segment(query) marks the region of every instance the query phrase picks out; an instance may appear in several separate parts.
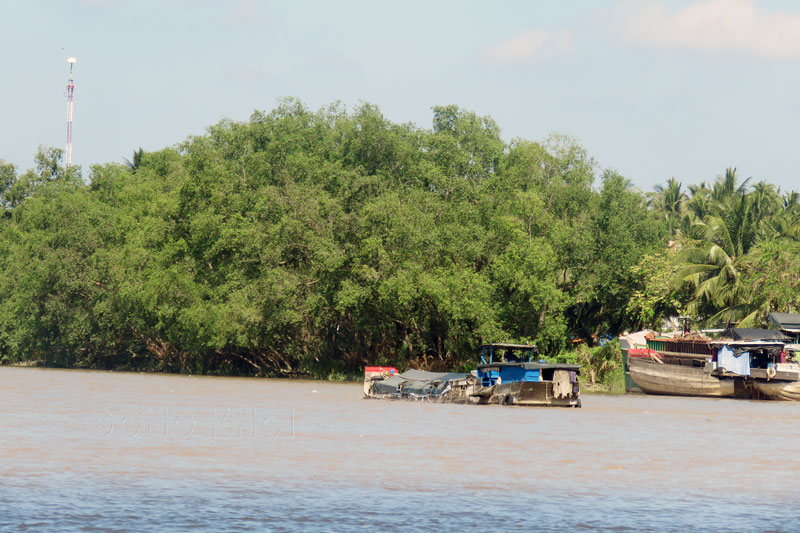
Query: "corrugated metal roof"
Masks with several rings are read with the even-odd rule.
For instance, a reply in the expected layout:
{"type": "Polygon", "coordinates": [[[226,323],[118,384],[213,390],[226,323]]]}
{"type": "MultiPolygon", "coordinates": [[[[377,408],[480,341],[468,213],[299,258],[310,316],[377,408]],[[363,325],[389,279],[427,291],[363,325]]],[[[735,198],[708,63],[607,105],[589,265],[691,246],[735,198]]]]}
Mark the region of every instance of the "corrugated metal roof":
{"type": "Polygon", "coordinates": [[[530,349],[536,349],[535,345],[522,344],[502,343],[488,343],[481,346],[481,348],[487,347],[491,347],[495,349],[530,349]]]}
{"type": "Polygon", "coordinates": [[[768,315],[768,320],[781,329],[796,329],[800,328],[800,314],[790,313],[783,313],[773,312],[768,315]]]}

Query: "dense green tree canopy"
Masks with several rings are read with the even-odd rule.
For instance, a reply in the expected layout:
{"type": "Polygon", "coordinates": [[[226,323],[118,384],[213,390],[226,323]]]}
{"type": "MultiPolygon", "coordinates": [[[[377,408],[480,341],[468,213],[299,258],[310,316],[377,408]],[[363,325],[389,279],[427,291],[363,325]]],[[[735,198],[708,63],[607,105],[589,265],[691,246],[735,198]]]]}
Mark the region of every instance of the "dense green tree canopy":
{"type": "Polygon", "coordinates": [[[557,134],[540,143],[521,139],[505,144],[495,121],[453,106],[434,107],[431,129],[390,122],[375,106],[364,104],[350,112],[338,103],[314,112],[295,100],[286,100],[271,112],[255,112],[247,124],[225,120],[175,147],[147,153],[136,149],[130,162],[93,165],[84,179],[80,168],[63,168],[60,149],[39,149],[34,169],[21,172],[0,160],[0,357],[4,362],[39,361],[50,365],[265,375],[352,375],[366,364],[381,363],[428,368],[467,368],[475,363],[475,347],[483,342],[520,341],[537,343],[544,354],[556,354],[576,338],[588,340],[655,322],[691,307],[708,319],[726,311],[740,317],[797,306],[798,281],[767,265],[779,264],[790,270],[796,258],[798,200],[763,183],[750,188],[731,171],[712,185],[684,188],[674,179],[648,198],[615,171],[601,171],[577,141],[557,134]]]}

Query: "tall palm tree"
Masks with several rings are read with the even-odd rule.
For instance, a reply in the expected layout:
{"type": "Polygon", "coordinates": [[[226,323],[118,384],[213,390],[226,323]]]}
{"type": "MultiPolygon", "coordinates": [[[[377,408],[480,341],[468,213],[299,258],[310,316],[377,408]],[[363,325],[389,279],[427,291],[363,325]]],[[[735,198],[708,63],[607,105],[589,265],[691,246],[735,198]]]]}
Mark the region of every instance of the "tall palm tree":
{"type": "Polygon", "coordinates": [[[796,191],[786,192],[782,197],[782,205],[784,209],[793,209],[800,205],[800,194],[796,191]]]}
{"type": "Polygon", "coordinates": [[[777,213],[782,207],[783,201],[775,186],[764,181],[760,181],[754,185],[752,191],[749,193],[752,199],[753,209],[753,213],[757,220],[762,220],[777,213]]]}
{"type": "Polygon", "coordinates": [[[719,176],[713,185],[711,193],[712,199],[716,202],[723,202],[728,199],[735,196],[742,196],[746,194],[747,190],[747,185],[751,178],[746,179],[739,185],[738,178],[737,169],[728,167],[723,176],[719,176]]]}
{"type": "Polygon", "coordinates": [[[769,187],[760,187],[758,194],[747,192],[746,185],[749,180],[737,186],[736,170],[728,168],[724,177],[719,178],[709,193],[706,188],[696,188],[690,203],[697,198],[692,208],[702,208],[703,216],[699,217],[700,209],[696,210],[691,227],[691,234],[696,240],[694,245],[686,247],[681,254],[685,266],[676,275],[676,283],[689,283],[695,288],[695,294],[688,311],[699,317],[707,317],[707,321],[713,323],[720,321],[728,323],[748,318],[753,311],[749,308],[750,297],[740,279],[737,263],[756,243],[763,233],[771,199],[769,187]]]}
{"type": "Polygon", "coordinates": [[[128,160],[127,158],[123,158],[125,162],[125,164],[132,172],[136,171],[139,167],[141,163],[144,152],[141,146],[138,150],[134,150],[132,160],[128,160]]]}
{"type": "Polygon", "coordinates": [[[688,218],[692,220],[697,219],[701,219],[710,214],[712,205],[711,194],[711,190],[705,182],[702,182],[698,185],[690,185],[689,188],[691,195],[686,203],[686,207],[688,218]]]}
{"type": "Polygon", "coordinates": [[[666,187],[659,185],[655,185],[655,194],[651,199],[650,207],[656,211],[663,219],[667,221],[670,234],[674,234],[676,230],[680,227],[681,221],[685,212],[685,203],[688,197],[682,190],[682,184],[673,177],[667,181],[666,187]]]}
{"type": "Polygon", "coordinates": [[[781,200],[781,207],[774,217],[777,234],[800,240],[800,194],[795,191],[783,193],[781,200]]]}

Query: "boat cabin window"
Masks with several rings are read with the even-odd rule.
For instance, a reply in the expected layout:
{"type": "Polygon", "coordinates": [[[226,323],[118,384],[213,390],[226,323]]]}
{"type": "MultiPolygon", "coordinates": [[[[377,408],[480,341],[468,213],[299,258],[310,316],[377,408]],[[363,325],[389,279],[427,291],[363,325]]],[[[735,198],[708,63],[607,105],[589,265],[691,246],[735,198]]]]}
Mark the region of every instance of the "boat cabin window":
{"type": "Polygon", "coordinates": [[[481,347],[480,358],[482,364],[501,363],[508,363],[531,362],[535,351],[535,346],[523,345],[495,345],[489,344],[481,347]]]}
{"type": "Polygon", "coordinates": [[[782,357],[783,351],[779,354],[772,350],[762,349],[750,350],[751,366],[755,368],[767,368],[769,364],[780,363],[784,362],[782,357]]]}

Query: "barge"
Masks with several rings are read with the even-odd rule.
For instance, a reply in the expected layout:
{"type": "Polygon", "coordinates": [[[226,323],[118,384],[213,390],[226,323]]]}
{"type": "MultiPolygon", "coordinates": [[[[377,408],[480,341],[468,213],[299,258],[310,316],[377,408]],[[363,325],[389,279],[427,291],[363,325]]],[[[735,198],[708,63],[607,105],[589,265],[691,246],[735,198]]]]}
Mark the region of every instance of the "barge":
{"type": "Polygon", "coordinates": [[[581,407],[579,379],[580,365],[556,364],[533,360],[536,349],[535,345],[494,343],[480,346],[480,364],[471,373],[437,373],[411,369],[400,374],[394,367],[365,367],[364,394],[366,398],[414,400],[447,403],[495,404],[506,405],[581,407]]]}

